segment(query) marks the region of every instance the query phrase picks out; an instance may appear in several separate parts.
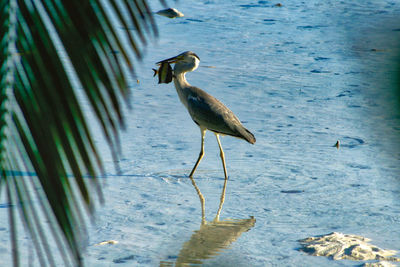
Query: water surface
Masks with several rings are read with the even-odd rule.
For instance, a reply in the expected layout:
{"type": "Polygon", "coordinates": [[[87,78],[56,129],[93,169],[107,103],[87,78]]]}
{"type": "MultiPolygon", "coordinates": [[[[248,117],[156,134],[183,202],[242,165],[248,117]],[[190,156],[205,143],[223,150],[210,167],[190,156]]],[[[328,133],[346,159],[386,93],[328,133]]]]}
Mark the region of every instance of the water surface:
{"type": "MultiPolygon", "coordinates": [[[[153,63],[188,50],[194,51],[201,58],[201,66],[212,66],[216,68],[201,68],[187,75],[189,82],[209,92],[231,108],[257,138],[255,146],[229,136],[221,139],[225,152],[229,177],[224,204],[219,220],[239,221],[254,218],[254,225],[208,259],[198,259],[205,266],[359,266],[359,262],[330,260],[326,258],[309,256],[300,251],[299,239],[335,231],[372,238],[372,243],[386,249],[400,250],[400,152],[399,148],[400,120],[398,110],[394,109],[393,85],[394,63],[399,53],[399,29],[400,1],[286,1],[278,8],[273,1],[200,1],[188,0],[178,2],[176,7],[186,15],[182,18],[170,19],[156,15],[161,37],[147,48],[145,57],[130,85],[132,91],[131,110],[126,110],[127,129],[122,135],[123,156],[120,162],[121,173],[117,175],[106,144],[99,134],[96,139],[104,154],[109,177],[105,179],[105,205],[99,208],[95,222],[91,227],[85,261],[88,266],[144,266],[173,265],[183,251],[202,229],[202,210],[198,195],[188,175],[196,160],[200,149],[200,132],[179,100],[172,83],[159,85],[152,75],[153,63]],[[104,240],[118,240],[116,245],[92,246],[104,240]],[[341,143],[340,150],[333,147],[338,139],[341,143]]],[[[206,137],[205,156],[196,173],[195,180],[205,199],[205,220],[212,222],[218,210],[224,177],[215,136],[208,131],[206,137]]],[[[9,245],[1,245],[0,254],[9,254],[9,245]]],[[[0,227],[3,244],[8,236],[0,227]]],[[[163,8],[154,2],[153,11],[163,8]]]]}

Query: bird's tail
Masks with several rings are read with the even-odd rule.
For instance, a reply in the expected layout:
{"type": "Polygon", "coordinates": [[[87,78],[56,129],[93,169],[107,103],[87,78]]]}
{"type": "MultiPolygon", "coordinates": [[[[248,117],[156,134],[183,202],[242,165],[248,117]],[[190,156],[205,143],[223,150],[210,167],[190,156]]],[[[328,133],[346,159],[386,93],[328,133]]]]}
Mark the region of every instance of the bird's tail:
{"type": "Polygon", "coordinates": [[[255,137],[250,131],[243,127],[243,128],[239,130],[239,131],[242,136],[242,138],[249,142],[249,143],[254,144],[256,142],[256,138],[255,137]]]}

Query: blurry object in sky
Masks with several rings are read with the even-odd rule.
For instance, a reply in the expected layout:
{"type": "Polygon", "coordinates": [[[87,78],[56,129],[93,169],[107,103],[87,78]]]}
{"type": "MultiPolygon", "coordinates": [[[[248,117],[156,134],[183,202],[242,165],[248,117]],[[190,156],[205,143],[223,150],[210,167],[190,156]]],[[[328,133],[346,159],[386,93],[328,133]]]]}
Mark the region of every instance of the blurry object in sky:
{"type": "Polygon", "coordinates": [[[156,14],[170,18],[182,17],[185,15],[176,9],[174,8],[169,8],[167,9],[161,10],[157,12],[156,13],[156,14]]]}
{"type": "Polygon", "coordinates": [[[172,80],[173,74],[171,65],[167,62],[163,62],[159,63],[160,66],[158,70],[154,69],[153,70],[154,72],[153,77],[155,77],[158,73],[159,82],[158,80],[159,85],[161,83],[170,83],[172,80]]]}

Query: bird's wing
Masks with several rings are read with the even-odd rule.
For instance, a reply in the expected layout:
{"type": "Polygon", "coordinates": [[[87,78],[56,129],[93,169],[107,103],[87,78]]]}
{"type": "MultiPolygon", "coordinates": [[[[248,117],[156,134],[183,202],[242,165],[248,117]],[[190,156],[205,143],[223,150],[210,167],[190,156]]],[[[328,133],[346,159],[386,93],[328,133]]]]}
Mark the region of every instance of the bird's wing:
{"type": "Polygon", "coordinates": [[[239,127],[243,127],[239,119],[235,116],[233,112],[217,99],[205,92],[200,89],[194,87],[192,91],[188,96],[188,110],[192,118],[197,124],[205,127],[210,130],[218,133],[240,137],[241,136],[237,129],[239,127]]]}

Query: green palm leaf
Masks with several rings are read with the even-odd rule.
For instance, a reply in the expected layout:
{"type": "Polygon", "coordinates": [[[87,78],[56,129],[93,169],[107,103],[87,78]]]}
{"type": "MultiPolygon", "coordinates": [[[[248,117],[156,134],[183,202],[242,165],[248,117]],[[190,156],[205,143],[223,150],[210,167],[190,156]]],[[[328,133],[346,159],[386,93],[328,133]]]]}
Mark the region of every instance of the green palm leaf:
{"type": "Polygon", "coordinates": [[[101,160],[94,143],[77,95],[77,89],[83,91],[103,131],[115,160],[118,156],[119,146],[118,130],[124,123],[120,102],[127,97],[126,72],[133,71],[132,57],[141,58],[141,48],[149,37],[157,36],[157,31],[149,7],[144,0],[110,0],[106,1],[94,0],[4,0],[0,4],[0,186],[5,192],[10,205],[9,215],[14,264],[19,265],[17,245],[16,218],[20,216],[33,241],[41,266],[56,265],[51,253],[48,240],[50,235],[56,244],[66,265],[82,265],[80,245],[86,219],[86,211],[94,212],[94,197],[102,201],[100,186],[96,178],[103,170],[101,160]],[[115,30],[115,22],[126,28],[134,27],[134,31],[127,31],[123,34],[115,30]],[[48,222],[44,224],[43,214],[48,222]],[[92,178],[84,180],[85,175],[92,178]]]}

